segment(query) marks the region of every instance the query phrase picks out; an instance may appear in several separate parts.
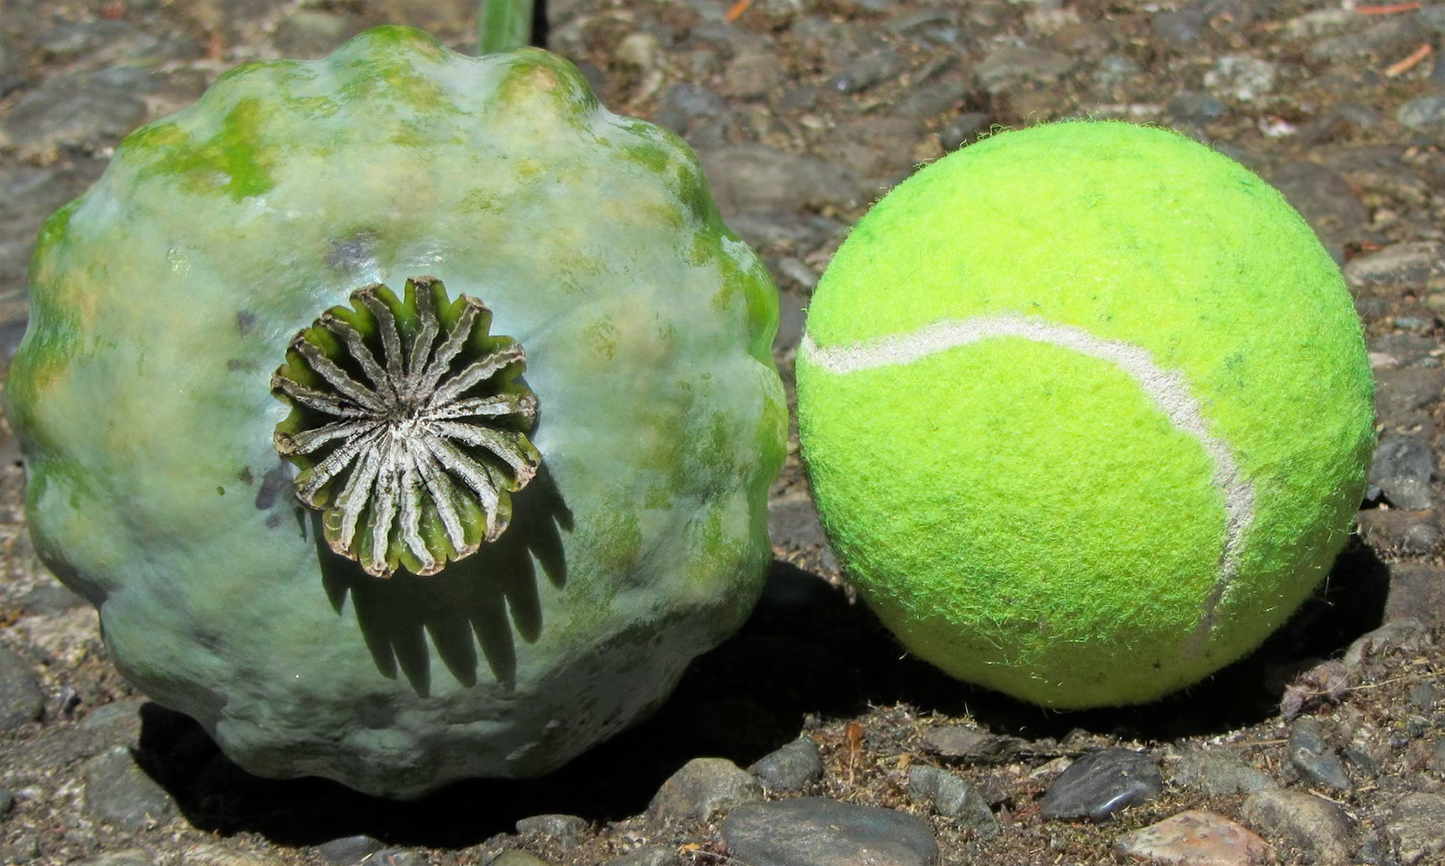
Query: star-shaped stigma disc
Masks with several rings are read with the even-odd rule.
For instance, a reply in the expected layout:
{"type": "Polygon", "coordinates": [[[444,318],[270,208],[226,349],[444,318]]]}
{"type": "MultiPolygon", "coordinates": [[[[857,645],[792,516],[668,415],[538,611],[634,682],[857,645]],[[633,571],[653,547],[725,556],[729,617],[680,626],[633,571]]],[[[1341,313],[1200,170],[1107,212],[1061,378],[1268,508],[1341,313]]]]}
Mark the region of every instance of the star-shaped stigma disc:
{"type": "Polygon", "coordinates": [[[540,455],[528,438],[537,418],[537,399],[521,379],[526,355],[515,339],[488,335],[492,314],[479,300],[463,295],[453,303],[441,282],[430,277],[407,280],[403,300],[381,283],[353,292],[350,307],[332,307],[290,342],[284,363],[272,377],[273,392],[293,410],[275,429],[276,451],[299,468],[295,494],[304,505],[321,511],[325,537],[333,551],[358,561],[367,573],[386,578],[400,565],[419,575],[433,574],[501,536],[511,517],[510,493],[525,487],[540,466],[540,455]]]}

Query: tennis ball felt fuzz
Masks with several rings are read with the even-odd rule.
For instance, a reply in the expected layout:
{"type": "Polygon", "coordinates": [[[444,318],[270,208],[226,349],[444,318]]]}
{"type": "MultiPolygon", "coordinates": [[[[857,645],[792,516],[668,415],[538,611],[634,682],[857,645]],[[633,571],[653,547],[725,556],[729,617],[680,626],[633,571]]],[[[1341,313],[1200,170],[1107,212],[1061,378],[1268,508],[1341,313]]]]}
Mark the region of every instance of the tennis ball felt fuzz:
{"type": "Polygon", "coordinates": [[[1372,382],[1360,323],[1337,268],[1302,218],[1264,181],[1227,157],[1170,131],[1115,122],[1068,122],[993,135],[926,167],[874,205],[842,245],[815,291],[796,368],[802,447],[825,528],[837,553],[881,619],[910,651],[954,676],[1053,708],[1141,704],[1199,681],[1258,646],[1316,588],[1348,536],[1374,444],[1372,382]]]}

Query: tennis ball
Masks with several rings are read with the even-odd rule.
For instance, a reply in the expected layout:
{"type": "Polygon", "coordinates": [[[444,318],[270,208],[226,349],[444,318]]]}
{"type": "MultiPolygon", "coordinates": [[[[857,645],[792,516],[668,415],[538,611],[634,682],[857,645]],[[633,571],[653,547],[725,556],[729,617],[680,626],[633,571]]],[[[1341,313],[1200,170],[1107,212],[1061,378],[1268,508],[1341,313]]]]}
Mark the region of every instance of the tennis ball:
{"type": "Polygon", "coordinates": [[[1374,444],[1372,382],[1360,324],[1338,270],[1309,227],[1275,190],[1241,165],[1172,131],[1083,120],[996,134],[928,166],[876,203],[841,246],[815,291],[797,364],[798,411],[804,456],[828,538],[868,602],[908,650],[956,677],[1054,708],[1082,708],[1147,702],[1200,680],[1251,651],[1312,593],[1349,535],[1374,444]]]}

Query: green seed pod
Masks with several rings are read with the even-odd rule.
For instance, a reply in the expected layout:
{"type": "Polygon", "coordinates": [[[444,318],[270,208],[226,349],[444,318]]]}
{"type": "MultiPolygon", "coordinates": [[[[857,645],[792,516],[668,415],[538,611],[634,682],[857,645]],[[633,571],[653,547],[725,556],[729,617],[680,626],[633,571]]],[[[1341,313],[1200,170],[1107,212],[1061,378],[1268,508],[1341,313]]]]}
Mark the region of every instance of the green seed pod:
{"type": "Polygon", "coordinates": [[[543,774],[646,714],[666,698],[689,660],[733,632],[754,605],[769,560],[765,494],[785,452],[786,408],[770,353],[777,296],[757,256],[722,225],[693,153],[670,132],[604,111],[573,66],[541,50],[465,58],[415,30],[387,26],[360,35],[323,61],[252,63],[223,76],[196,105],[130,135],[97,185],[46,223],[33,261],[31,325],[11,369],[5,400],[29,471],[28,514],[38,550],[57,575],[99,607],[106,641],[121,671],[154,700],[197,718],[240,765],[265,776],[324,775],[369,793],[412,798],[460,777],[543,774]]]}

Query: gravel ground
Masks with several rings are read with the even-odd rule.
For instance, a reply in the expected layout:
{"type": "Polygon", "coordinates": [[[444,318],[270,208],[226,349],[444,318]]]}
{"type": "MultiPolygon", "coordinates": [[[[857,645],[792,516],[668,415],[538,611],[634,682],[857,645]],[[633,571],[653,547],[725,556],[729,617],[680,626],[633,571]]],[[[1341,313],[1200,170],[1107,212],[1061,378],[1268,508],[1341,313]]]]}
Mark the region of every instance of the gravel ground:
{"type": "MultiPolygon", "coordinates": [[[[1319,595],[1257,653],[1188,693],[1142,708],[1055,715],[954,683],[903,655],[848,592],[818,527],[794,448],[770,501],[776,561],[764,601],[741,635],[696,661],[673,699],[652,719],[542,781],[463,783],[415,804],[379,802],[319,780],[264,781],[235,768],[194,724],[137,696],[106,661],[93,612],[38,565],[25,532],[17,449],[7,432],[0,449],[0,857],[5,863],[172,864],[630,864],[1259,862],[1405,864],[1445,862],[1445,585],[1436,468],[1445,377],[1445,155],[1445,63],[1438,63],[1445,5],[1316,3],[916,0],[552,0],[547,44],[580,65],[608,106],[676,129],[699,151],[727,221],[764,254],[784,294],[777,359],[787,380],[809,293],[832,252],[864,207],[913,169],[992,128],[1084,115],[1170,124],[1239,158],[1284,190],[1344,267],[1365,323],[1378,380],[1381,441],[1357,535],[1319,595]]],[[[99,175],[114,145],[130,129],[186,104],[222,71],[248,59],[321,56],[364,27],[389,21],[420,25],[463,51],[474,44],[471,0],[0,0],[0,357],[8,361],[25,327],[27,258],[40,221],[99,175]]]]}

